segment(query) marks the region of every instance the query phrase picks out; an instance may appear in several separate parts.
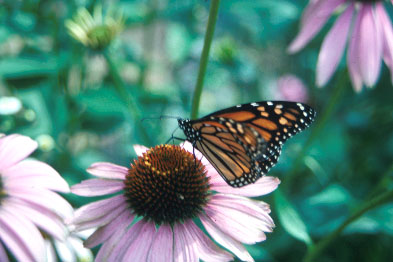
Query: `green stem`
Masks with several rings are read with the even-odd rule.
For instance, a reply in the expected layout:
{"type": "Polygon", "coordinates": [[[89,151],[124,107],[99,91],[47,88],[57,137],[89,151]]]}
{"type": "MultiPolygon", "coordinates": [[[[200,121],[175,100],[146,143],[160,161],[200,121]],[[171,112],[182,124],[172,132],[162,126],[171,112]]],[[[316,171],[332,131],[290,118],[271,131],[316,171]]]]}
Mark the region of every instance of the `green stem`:
{"type": "Polygon", "coordinates": [[[124,102],[127,106],[130,113],[135,122],[135,124],[139,130],[144,144],[147,145],[152,145],[152,141],[150,139],[141,121],[141,117],[142,113],[138,106],[137,102],[131,94],[126,90],[125,85],[119,73],[118,69],[116,65],[112,59],[108,51],[104,51],[104,56],[108,64],[110,72],[114,85],[114,86],[120,97],[124,102]]]}
{"type": "Polygon", "coordinates": [[[347,226],[356,220],[368,211],[385,203],[392,199],[393,199],[393,190],[389,191],[381,194],[372,199],[365,203],[352,213],[352,215],[343,222],[340,227],[339,227],[309,249],[303,261],[306,262],[312,262],[328,247],[331,242],[336,239],[347,226]]]}
{"type": "Polygon", "coordinates": [[[203,86],[204,78],[207,66],[209,55],[209,53],[214,33],[220,2],[220,0],[211,0],[210,7],[208,22],[205,36],[203,49],[202,51],[201,58],[199,66],[199,70],[196,84],[192,102],[191,118],[193,119],[197,118],[198,114],[199,107],[203,86]]]}
{"type": "Polygon", "coordinates": [[[294,162],[291,174],[286,180],[284,184],[285,187],[290,188],[296,177],[301,164],[303,160],[305,155],[316,138],[319,137],[321,132],[324,128],[328,120],[331,116],[334,111],[335,107],[341,99],[345,89],[347,86],[346,73],[348,72],[344,72],[341,78],[333,91],[333,94],[331,95],[327,105],[325,109],[319,117],[317,113],[317,121],[311,131],[311,133],[294,162]]]}

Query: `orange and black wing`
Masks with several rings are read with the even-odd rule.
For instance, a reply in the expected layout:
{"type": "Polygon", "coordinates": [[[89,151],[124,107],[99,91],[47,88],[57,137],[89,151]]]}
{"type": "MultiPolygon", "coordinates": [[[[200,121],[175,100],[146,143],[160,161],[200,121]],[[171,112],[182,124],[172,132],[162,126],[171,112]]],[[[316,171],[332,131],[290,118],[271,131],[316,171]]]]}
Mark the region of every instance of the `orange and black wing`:
{"type": "Polygon", "coordinates": [[[266,144],[266,153],[261,156],[259,160],[260,166],[263,172],[267,173],[271,167],[276,164],[280,155],[282,146],[285,141],[294,135],[300,132],[309,126],[314,121],[316,113],[314,109],[302,103],[282,101],[263,101],[248,104],[244,104],[218,111],[202,118],[200,121],[208,121],[213,118],[220,118],[229,119],[253,129],[261,136],[266,144]]]}
{"type": "Polygon", "coordinates": [[[260,157],[266,152],[266,143],[256,130],[241,123],[237,123],[231,119],[219,118],[210,118],[209,121],[193,121],[192,128],[199,131],[200,137],[192,143],[202,153],[215,168],[228,184],[235,187],[240,187],[252,183],[262,175],[262,171],[259,162],[260,157]]]}

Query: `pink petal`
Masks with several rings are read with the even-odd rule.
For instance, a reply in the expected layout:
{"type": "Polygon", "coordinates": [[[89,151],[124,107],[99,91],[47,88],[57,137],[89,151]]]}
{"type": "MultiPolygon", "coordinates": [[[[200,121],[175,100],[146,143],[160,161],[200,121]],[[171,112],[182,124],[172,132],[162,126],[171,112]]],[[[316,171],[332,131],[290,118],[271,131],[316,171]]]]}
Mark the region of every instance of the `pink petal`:
{"type": "Polygon", "coordinates": [[[172,261],[173,261],[173,233],[171,227],[168,225],[161,225],[158,230],[154,237],[149,255],[147,261],[151,262],[172,261]]]}
{"type": "Polygon", "coordinates": [[[11,166],[24,159],[32,153],[37,147],[37,142],[26,136],[16,134],[0,137],[0,172],[11,166]]]}
{"type": "Polygon", "coordinates": [[[229,261],[233,261],[233,256],[229,253],[216,246],[201,230],[192,220],[185,221],[185,228],[187,228],[187,232],[190,236],[189,237],[194,239],[196,244],[197,252],[201,260],[206,261],[214,262],[229,261]]]}
{"type": "Polygon", "coordinates": [[[88,179],[90,180],[85,180],[83,181],[79,184],[72,186],[72,193],[77,195],[84,196],[98,196],[116,193],[117,192],[123,190],[124,185],[123,181],[112,180],[96,179],[88,179]]]}
{"type": "Polygon", "coordinates": [[[2,171],[2,173],[7,179],[7,185],[11,186],[20,187],[41,188],[45,188],[61,192],[69,192],[69,187],[66,181],[50,166],[45,163],[39,161],[33,160],[24,160],[2,171]]]}
{"type": "Polygon", "coordinates": [[[358,16],[360,17],[359,24],[359,38],[355,41],[359,41],[358,46],[359,66],[360,70],[363,80],[368,87],[373,86],[376,82],[379,75],[381,66],[382,48],[382,42],[380,29],[378,24],[376,24],[376,18],[374,17],[372,4],[364,4],[359,12],[358,16]]]}
{"type": "Polygon", "coordinates": [[[92,248],[104,242],[112,236],[119,228],[123,228],[124,231],[132,222],[134,218],[134,216],[129,210],[125,210],[112,221],[106,225],[101,227],[94,232],[84,243],[85,247],[90,248],[92,248]]]}
{"type": "Polygon", "coordinates": [[[206,215],[211,218],[211,220],[215,222],[217,227],[218,227],[225,233],[230,236],[234,239],[240,242],[248,244],[255,244],[256,242],[260,242],[266,239],[266,234],[265,236],[264,231],[271,232],[272,230],[264,221],[255,217],[249,215],[243,212],[232,209],[214,205],[209,205],[205,207],[206,215]]]}
{"type": "Polygon", "coordinates": [[[123,210],[128,209],[125,199],[123,195],[117,195],[119,196],[112,197],[108,199],[97,201],[83,206],[75,211],[74,216],[71,222],[75,228],[74,231],[79,231],[97,226],[102,226],[108,223],[120,214],[123,210]]]}
{"type": "Polygon", "coordinates": [[[28,249],[25,243],[19,238],[17,234],[5,224],[3,222],[0,216],[0,238],[2,241],[0,244],[0,246],[3,242],[6,246],[8,248],[18,261],[24,261],[28,262],[30,261],[34,262],[34,257],[28,249]]]}
{"type": "Polygon", "coordinates": [[[254,200],[244,197],[240,196],[219,194],[214,194],[216,195],[212,196],[209,202],[209,205],[214,205],[218,208],[221,207],[233,209],[244,213],[257,218],[264,222],[267,225],[269,233],[274,226],[275,226],[273,220],[269,215],[270,209],[269,205],[261,201],[254,200]]]}
{"type": "Polygon", "coordinates": [[[22,201],[18,201],[17,199],[11,199],[7,202],[12,203],[6,208],[12,213],[17,214],[21,214],[30,220],[37,226],[41,229],[45,231],[50,235],[60,240],[65,240],[67,232],[62,220],[62,219],[53,213],[48,211],[44,209],[39,206],[31,204],[26,206],[22,201]]]}
{"type": "Polygon", "coordinates": [[[122,261],[126,262],[128,260],[122,260],[126,252],[128,247],[135,241],[137,241],[141,231],[146,222],[142,220],[140,220],[131,227],[126,232],[118,242],[112,251],[109,255],[107,262],[115,262],[122,261]]]}
{"type": "Polygon", "coordinates": [[[215,241],[221,245],[229,250],[242,260],[245,261],[254,261],[250,254],[248,252],[241,243],[237,241],[219,229],[216,224],[210,218],[205,215],[201,215],[203,216],[200,216],[201,221],[208,233],[212,236],[215,241]]]}
{"type": "Polygon", "coordinates": [[[45,189],[38,190],[34,189],[16,189],[16,188],[12,190],[12,196],[22,200],[26,205],[31,205],[29,204],[37,205],[43,208],[49,212],[53,212],[64,218],[68,217],[72,214],[73,210],[70,204],[66,200],[56,193],[45,189]]]}
{"type": "Polygon", "coordinates": [[[321,50],[318,57],[317,68],[317,85],[322,86],[326,84],[336,69],[339,63],[344,52],[351,23],[353,13],[355,5],[351,4],[342,15],[337,20],[334,25],[325,38],[322,45],[321,50]]]}
{"type": "Polygon", "coordinates": [[[93,164],[86,170],[91,174],[102,178],[115,179],[119,179],[124,180],[126,175],[128,174],[128,169],[125,167],[106,162],[98,162],[93,164]]]}
{"type": "Polygon", "coordinates": [[[211,189],[218,192],[231,194],[244,196],[251,197],[261,196],[270,193],[276,189],[280,183],[280,181],[278,178],[270,176],[264,176],[258,180],[253,184],[248,185],[240,188],[234,188],[226,184],[226,182],[220,177],[211,177],[210,181],[211,189]]]}
{"type": "Polygon", "coordinates": [[[360,71],[359,50],[359,41],[360,35],[359,37],[360,23],[360,16],[358,15],[354,24],[354,27],[349,44],[348,52],[347,55],[347,59],[348,69],[350,76],[352,84],[354,87],[355,91],[360,92],[363,84],[363,83],[360,71]]]}
{"type": "Polygon", "coordinates": [[[392,81],[393,83],[393,29],[391,23],[391,21],[383,5],[383,3],[376,3],[376,12],[377,16],[379,19],[380,26],[382,29],[383,47],[384,57],[385,63],[389,66],[391,71],[392,81]]]}
{"type": "Polygon", "coordinates": [[[134,148],[135,153],[136,151],[137,156],[142,156],[143,154],[144,153],[148,151],[150,149],[142,145],[135,145],[133,146],[134,148]]]}
{"type": "Polygon", "coordinates": [[[117,226],[119,227],[113,227],[114,230],[112,236],[109,237],[109,239],[105,240],[102,245],[95,259],[95,262],[109,262],[108,258],[114,251],[114,249],[121,245],[122,247],[124,241],[123,238],[126,233],[130,231],[129,228],[131,223],[134,216],[133,215],[130,219],[130,220],[125,219],[117,226]]]}
{"type": "Polygon", "coordinates": [[[301,49],[319,32],[322,27],[326,22],[331,15],[339,5],[345,2],[344,0],[330,0],[328,1],[316,1],[310,5],[302,19],[302,25],[300,31],[296,37],[289,46],[288,51],[290,53],[295,53],[301,49]]]}
{"type": "Polygon", "coordinates": [[[175,224],[173,229],[174,235],[174,260],[178,262],[197,262],[199,261],[198,257],[196,253],[197,249],[196,245],[193,239],[189,237],[189,236],[186,232],[187,228],[182,224],[176,223],[178,224],[175,224]]]}
{"type": "Polygon", "coordinates": [[[35,226],[28,220],[21,216],[17,214],[13,214],[3,211],[0,216],[0,237],[11,250],[12,248],[12,243],[20,243],[25,250],[13,250],[16,257],[20,256],[24,257],[26,256],[30,258],[27,260],[21,260],[24,261],[30,261],[31,256],[34,257],[33,261],[42,261],[45,257],[45,246],[43,238],[41,234],[35,226]],[[4,232],[8,230],[8,233],[4,232]]]}
{"type": "MultiPolygon", "coordinates": [[[[5,262],[9,262],[8,256],[1,242],[0,243],[0,261],[5,262]]],[[[0,231],[1,232],[1,229],[0,231]]],[[[1,236],[1,233],[0,234],[1,236]]]]}
{"type": "Polygon", "coordinates": [[[154,236],[156,232],[156,229],[154,223],[149,222],[145,222],[139,233],[138,238],[133,241],[131,245],[128,248],[123,258],[123,260],[130,261],[147,261],[147,259],[153,239],[154,236]]]}

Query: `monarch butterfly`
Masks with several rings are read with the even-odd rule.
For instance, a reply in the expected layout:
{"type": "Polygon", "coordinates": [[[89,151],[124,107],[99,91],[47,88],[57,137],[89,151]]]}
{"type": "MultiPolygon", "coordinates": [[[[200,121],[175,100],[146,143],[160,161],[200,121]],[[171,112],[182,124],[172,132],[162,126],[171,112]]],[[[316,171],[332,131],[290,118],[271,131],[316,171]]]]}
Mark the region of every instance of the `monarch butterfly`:
{"type": "Polygon", "coordinates": [[[292,136],[308,127],[314,120],[316,114],[314,109],[302,103],[281,101],[263,101],[239,105],[218,111],[196,120],[178,118],[178,125],[183,131],[188,141],[192,143],[193,147],[199,150],[216,169],[226,182],[232,187],[241,187],[254,182],[269,171],[269,169],[277,163],[283,143],[292,136]]]}

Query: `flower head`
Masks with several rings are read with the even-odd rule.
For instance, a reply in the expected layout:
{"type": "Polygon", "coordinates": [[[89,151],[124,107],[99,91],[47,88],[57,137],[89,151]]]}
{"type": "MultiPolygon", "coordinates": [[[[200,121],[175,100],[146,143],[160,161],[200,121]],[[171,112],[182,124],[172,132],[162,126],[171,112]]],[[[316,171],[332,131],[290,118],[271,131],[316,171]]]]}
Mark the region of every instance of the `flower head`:
{"type": "Polygon", "coordinates": [[[9,261],[6,250],[15,257],[17,261],[41,261],[46,260],[48,254],[46,250],[45,238],[53,238],[59,240],[65,240],[67,232],[65,225],[62,223],[64,218],[71,216],[72,212],[72,208],[69,203],[53,191],[64,192],[69,192],[69,187],[65,180],[50,166],[42,162],[30,159],[26,159],[37,147],[37,143],[28,137],[14,134],[6,136],[0,137],[0,261],[9,261]]]}
{"type": "MultiPolygon", "coordinates": [[[[317,84],[321,86],[325,85],[334,73],[343,55],[346,46],[348,41],[347,63],[352,83],[356,91],[360,91],[364,83],[368,87],[374,86],[380,73],[382,58],[390,69],[393,78],[393,33],[392,24],[384,6],[384,1],[380,0],[312,0],[304,12],[301,21],[301,30],[289,47],[289,52],[293,53],[298,51],[304,47],[321,29],[331,15],[337,10],[342,10],[337,20],[323,41],[321,49],[318,57],[317,68],[317,84]]],[[[391,1],[386,5],[391,5],[391,1]]]]}
{"type": "Polygon", "coordinates": [[[227,185],[200,152],[194,150],[189,142],[181,146],[163,145],[148,149],[141,146],[134,146],[139,158],[128,168],[108,163],[95,163],[87,171],[99,178],[90,179],[72,187],[72,193],[84,196],[95,196],[121,193],[112,197],[89,204],[78,209],[70,222],[76,231],[95,227],[99,228],[85,241],[85,246],[92,247],[102,244],[95,261],[200,261],[232,261],[232,255],[214,244],[212,240],[193,222],[199,219],[206,230],[214,240],[244,261],[254,261],[241,243],[252,244],[266,239],[265,232],[271,232],[274,224],[269,215],[270,209],[266,203],[249,199],[250,196],[260,196],[271,192],[279,185],[279,179],[272,177],[263,177],[254,184],[235,189],[227,185]]]}
{"type": "Polygon", "coordinates": [[[74,20],[68,19],[65,23],[70,35],[84,45],[89,47],[93,49],[99,50],[103,49],[109,45],[112,41],[121,31],[123,27],[124,23],[123,16],[119,13],[113,15],[113,12],[109,12],[105,15],[103,15],[102,7],[100,6],[95,7],[93,16],[84,8],[80,8],[77,12],[73,19],[74,20]]]}

